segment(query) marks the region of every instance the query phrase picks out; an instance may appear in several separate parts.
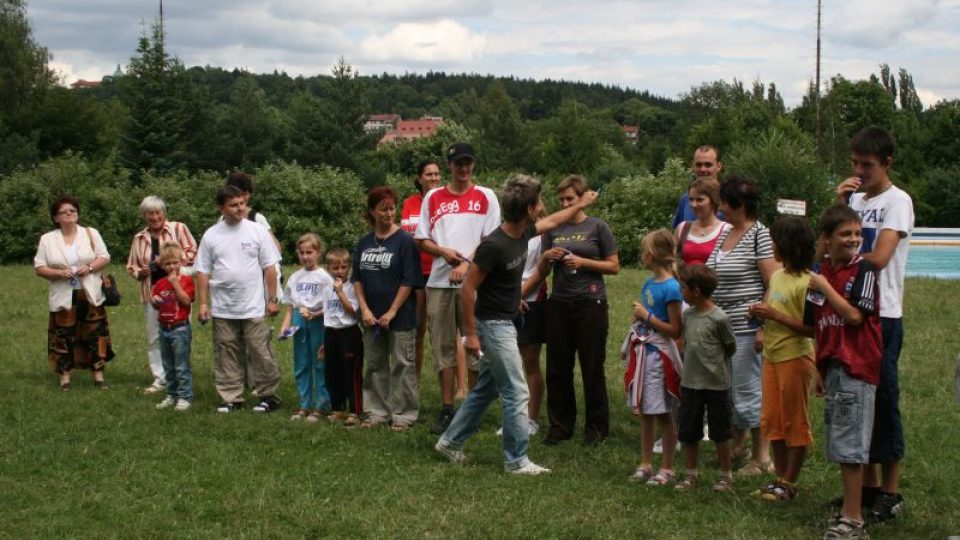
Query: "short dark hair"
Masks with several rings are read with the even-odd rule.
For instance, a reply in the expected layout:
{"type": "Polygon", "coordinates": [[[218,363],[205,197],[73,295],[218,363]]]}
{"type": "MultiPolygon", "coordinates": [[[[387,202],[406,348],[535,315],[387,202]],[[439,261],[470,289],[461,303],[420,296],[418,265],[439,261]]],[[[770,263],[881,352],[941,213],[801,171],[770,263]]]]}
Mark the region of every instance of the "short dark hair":
{"type": "Polygon", "coordinates": [[[541,185],[539,181],[527,175],[515,174],[508,178],[500,196],[501,206],[501,211],[504,221],[511,223],[519,222],[528,215],[529,206],[536,206],[539,202],[541,191],[541,185]]]}
{"type": "Polygon", "coordinates": [[[61,195],[49,207],[51,221],[58,228],[61,226],[54,220],[59,211],[61,206],[68,204],[74,207],[77,211],[79,216],[80,208],[78,200],[74,197],[70,195],[61,195]]]}
{"type": "Polygon", "coordinates": [[[216,194],[216,198],[217,206],[223,206],[231,199],[244,196],[246,193],[239,188],[233,185],[227,184],[219,188],[216,194]]]}
{"type": "Polygon", "coordinates": [[[717,287],[717,276],[715,271],[703,264],[694,264],[692,265],[683,265],[679,271],[679,280],[685,284],[690,290],[697,289],[704,298],[710,298],[717,287]]]}
{"type": "Polygon", "coordinates": [[[436,165],[439,170],[440,166],[439,161],[433,158],[430,158],[423,160],[418,164],[416,176],[413,181],[415,188],[423,195],[423,185],[419,181],[419,179],[423,174],[427,166],[432,165],[436,165]]]}
{"type": "Polygon", "coordinates": [[[856,154],[873,156],[879,158],[882,162],[886,162],[889,158],[893,158],[896,144],[894,138],[890,132],[882,128],[875,126],[869,126],[861,130],[851,139],[850,146],[850,150],[856,154]]]}
{"type": "Polygon", "coordinates": [[[841,225],[852,222],[861,223],[861,219],[859,214],[847,205],[837,204],[824,210],[819,219],[820,234],[823,236],[831,236],[841,225]]]}
{"type": "Polygon", "coordinates": [[[372,188],[368,193],[367,200],[367,205],[364,217],[368,224],[372,226],[374,222],[373,218],[369,212],[373,210],[384,200],[392,199],[396,205],[397,201],[397,195],[395,190],[388,186],[380,186],[372,188]]]}
{"type": "Polygon", "coordinates": [[[253,181],[252,177],[247,172],[237,171],[230,174],[226,180],[225,185],[237,187],[239,189],[245,194],[251,194],[254,192],[253,181]]]}
{"type": "Polygon", "coordinates": [[[743,177],[737,176],[730,176],[720,186],[720,199],[733,209],[738,209],[743,207],[746,216],[751,219],[756,219],[758,215],[759,192],[755,185],[749,180],[743,177]]]}
{"type": "Polygon", "coordinates": [[[806,219],[798,216],[782,216],[770,227],[770,234],[779,255],[788,271],[792,273],[798,273],[811,268],[816,247],[816,235],[806,219]]]}

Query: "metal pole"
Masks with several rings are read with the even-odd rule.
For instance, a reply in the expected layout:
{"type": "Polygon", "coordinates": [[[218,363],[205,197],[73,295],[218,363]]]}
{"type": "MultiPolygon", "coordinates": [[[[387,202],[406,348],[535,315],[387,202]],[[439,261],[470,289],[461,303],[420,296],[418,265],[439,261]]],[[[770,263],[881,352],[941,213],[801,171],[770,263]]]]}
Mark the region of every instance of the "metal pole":
{"type": "Polygon", "coordinates": [[[816,107],[815,149],[819,152],[821,141],[821,109],[820,102],[821,72],[821,0],[817,0],[817,24],[816,47],[816,87],[814,96],[816,107]]]}

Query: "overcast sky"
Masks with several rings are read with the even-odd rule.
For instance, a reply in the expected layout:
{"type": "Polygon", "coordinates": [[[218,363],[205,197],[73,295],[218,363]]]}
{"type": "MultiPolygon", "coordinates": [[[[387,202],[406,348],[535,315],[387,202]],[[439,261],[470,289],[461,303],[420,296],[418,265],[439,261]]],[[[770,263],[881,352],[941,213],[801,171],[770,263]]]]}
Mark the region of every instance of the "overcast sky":
{"type": "MultiPolygon", "coordinates": [[[[719,79],[776,82],[789,107],[798,104],[815,70],[816,0],[630,0],[455,0],[165,0],[164,5],[168,49],[188,66],[207,65],[261,72],[284,71],[292,75],[326,74],[341,54],[363,74],[446,71],[600,82],[676,97],[702,82],[719,79]]],[[[852,80],[866,77],[884,63],[909,70],[924,104],[960,97],[960,0],[846,0],[823,3],[823,79],[839,73],[852,80]]],[[[78,78],[97,79],[128,63],[142,29],[158,15],[157,0],[28,0],[28,13],[37,41],[54,53],[53,65],[69,84],[78,78]]]]}

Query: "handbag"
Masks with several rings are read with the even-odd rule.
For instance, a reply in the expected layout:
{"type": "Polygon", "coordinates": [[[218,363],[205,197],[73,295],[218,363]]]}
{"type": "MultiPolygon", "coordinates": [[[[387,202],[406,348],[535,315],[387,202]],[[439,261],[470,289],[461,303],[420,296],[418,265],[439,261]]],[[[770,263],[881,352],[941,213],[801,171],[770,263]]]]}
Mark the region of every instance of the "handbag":
{"type": "MultiPolygon", "coordinates": [[[[101,273],[102,282],[101,289],[104,297],[103,306],[112,307],[119,305],[121,301],[122,296],[117,286],[117,283],[113,274],[105,274],[101,273]]],[[[87,232],[91,247],[95,251],[92,235],[88,226],[87,232]]]]}

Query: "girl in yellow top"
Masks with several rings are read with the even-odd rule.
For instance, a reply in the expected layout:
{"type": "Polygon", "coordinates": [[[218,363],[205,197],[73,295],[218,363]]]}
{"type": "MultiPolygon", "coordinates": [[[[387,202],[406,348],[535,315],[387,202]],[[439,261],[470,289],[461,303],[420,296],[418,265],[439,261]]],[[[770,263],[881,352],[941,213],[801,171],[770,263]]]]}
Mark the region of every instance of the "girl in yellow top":
{"type": "Polygon", "coordinates": [[[797,493],[796,483],[808,449],[813,442],[809,418],[809,398],[811,387],[816,379],[812,330],[803,326],[803,313],[815,248],[815,234],[804,218],[788,216],[779,219],[770,229],[775,259],[784,266],[772,274],[764,302],[753,304],[749,311],[752,321],[763,325],[765,338],[762,381],[761,430],[763,437],[771,441],[777,480],[756,492],[756,496],[769,501],[784,501],[793,499],[797,493]]]}

